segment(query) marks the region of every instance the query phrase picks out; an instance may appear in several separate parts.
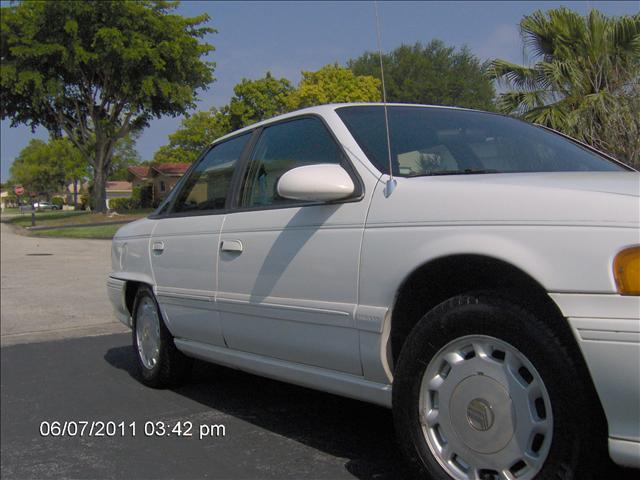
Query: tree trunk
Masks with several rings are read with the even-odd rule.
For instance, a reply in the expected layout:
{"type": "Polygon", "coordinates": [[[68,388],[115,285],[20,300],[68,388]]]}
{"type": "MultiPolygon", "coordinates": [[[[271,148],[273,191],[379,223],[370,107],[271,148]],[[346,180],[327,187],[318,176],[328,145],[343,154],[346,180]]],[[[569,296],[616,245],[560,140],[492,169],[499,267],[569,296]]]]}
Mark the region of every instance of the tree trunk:
{"type": "Polygon", "coordinates": [[[107,211],[106,202],[106,175],[104,169],[100,167],[97,162],[96,167],[94,172],[94,176],[93,195],[94,204],[93,211],[100,213],[104,213],[107,211]]]}
{"type": "Polygon", "coordinates": [[[94,183],[93,188],[94,212],[106,213],[107,209],[106,202],[106,187],[109,168],[113,151],[114,142],[107,139],[96,140],[96,150],[94,164],[94,183]]]}

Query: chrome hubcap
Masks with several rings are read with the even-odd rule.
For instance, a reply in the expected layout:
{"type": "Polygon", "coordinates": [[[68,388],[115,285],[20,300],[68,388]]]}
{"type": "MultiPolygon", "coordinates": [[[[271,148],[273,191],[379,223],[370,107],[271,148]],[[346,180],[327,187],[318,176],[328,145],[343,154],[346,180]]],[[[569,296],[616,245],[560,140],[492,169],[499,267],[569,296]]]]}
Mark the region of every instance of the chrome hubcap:
{"type": "Polygon", "coordinates": [[[420,420],[425,439],[433,455],[450,476],[458,480],[512,479],[525,480],[532,479],[541,469],[547,457],[552,440],[553,422],[549,395],[539,374],[529,360],[513,346],[494,337],[475,335],[460,338],[448,344],[429,362],[422,380],[420,394],[420,420]]]}
{"type": "Polygon", "coordinates": [[[159,359],[160,341],[160,322],[159,317],[155,303],[149,297],[144,297],[139,304],[136,313],[136,340],[139,356],[144,366],[148,369],[152,369],[157,363],[159,359]]]}

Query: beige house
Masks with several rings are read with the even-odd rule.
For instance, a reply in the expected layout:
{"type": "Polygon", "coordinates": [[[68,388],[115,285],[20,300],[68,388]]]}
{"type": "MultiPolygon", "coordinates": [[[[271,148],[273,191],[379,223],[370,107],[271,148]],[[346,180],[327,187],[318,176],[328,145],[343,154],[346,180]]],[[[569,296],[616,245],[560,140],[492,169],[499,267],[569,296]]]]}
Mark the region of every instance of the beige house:
{"type": "Polygon", "coordinates": [[[133,187],[140,187],[142,190],[142,197],[150,198],[153,205],[158,205],[168,194],[179,180],[189,168],[191,164],[183,163],[164,163],[150,166],[132,166],[128,168],[128,180],[132,183],[133,187]]]}
{"type": "Polygon", "coordinates": [[[110,200],[117,198],[130,198],[132,194],[132,183],[125,181],[108,181],[106,185],[106,204],[107,208],[110,208],[110,200]]]}

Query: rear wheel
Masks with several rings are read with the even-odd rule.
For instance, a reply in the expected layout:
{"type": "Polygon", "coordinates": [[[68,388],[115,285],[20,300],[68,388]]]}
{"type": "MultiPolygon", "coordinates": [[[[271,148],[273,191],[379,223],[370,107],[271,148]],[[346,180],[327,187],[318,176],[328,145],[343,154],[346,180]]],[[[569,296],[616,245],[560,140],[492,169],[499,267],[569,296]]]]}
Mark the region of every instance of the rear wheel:
{"type": "Polygon", "coordinates": [[[177,386],[186,378],[191,367],[192,360],[180,352],[176,347],[171,334],[163,321],[159,307],[151,289],[147,286],[141,286],[138,291],[134,302],[132,334],[133,338],[133,347],[140,377],[143,383],[154,388],[163,388],[177,386]]]}
{"type": "Polygon", "coordinates": [[[446,301],[425,315],[409,336],[399,358],[393,388],[394,419],[403,449],[418,472],[434,479],[484,480],[493,479],[555,479],[588,478],[590,470],[589,466],[598,453],[591,447],[598,416],[590,407],[584,383],[566,348],[551,329],[532,314],[507,300],[485,295],[463,295],[446,301]]]}

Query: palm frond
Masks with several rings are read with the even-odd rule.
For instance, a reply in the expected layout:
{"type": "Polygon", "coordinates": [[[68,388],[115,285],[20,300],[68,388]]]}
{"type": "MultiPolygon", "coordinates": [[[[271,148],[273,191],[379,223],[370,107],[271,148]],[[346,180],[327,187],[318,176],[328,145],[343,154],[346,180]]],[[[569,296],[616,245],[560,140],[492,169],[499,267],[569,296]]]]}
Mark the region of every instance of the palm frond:
{"type": "Polygon", "coordinates": [[[497,105],[499,111],[504,114],[512,114],[518,116],[520,116],[530,110],[546,105],[549,99],[549,91],[542,89],[544,90],[526,91],[513,91],[504,93],[499,95],[497,105]]]}
{"type": "Polygon", "coordinates": [[[489,63],[486,72],[489,78],[496,80],[498,83],[507,87],[529,90],[534,90],[548,87],[544,74],[535,68],[532,68],[499,59],[495,59],[489,63]]]}

